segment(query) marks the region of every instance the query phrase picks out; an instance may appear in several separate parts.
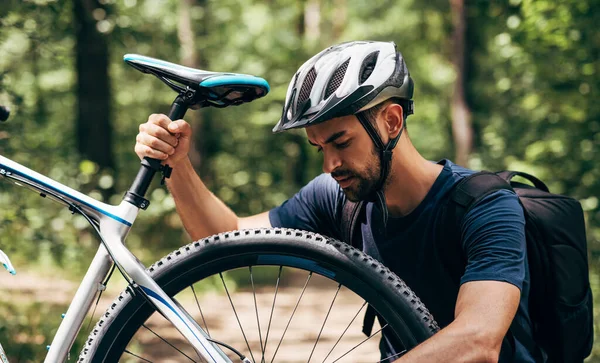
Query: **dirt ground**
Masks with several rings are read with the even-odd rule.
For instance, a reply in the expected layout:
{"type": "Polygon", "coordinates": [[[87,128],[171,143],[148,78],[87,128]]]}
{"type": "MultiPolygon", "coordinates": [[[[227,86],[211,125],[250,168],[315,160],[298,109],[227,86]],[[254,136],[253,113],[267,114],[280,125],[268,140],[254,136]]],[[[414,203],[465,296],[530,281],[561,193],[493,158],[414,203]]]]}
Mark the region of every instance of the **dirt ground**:
{"type": "MultiPolygon", "coordinates": [[[[343,287],[336,295],[337,285],[319,276],[314,275],[296,308],[307,275],[293,277],[278,288],[275,307],[271,316],[275,290],[274,284],[257,288],[254,295],[251,287],[231,289],[231,304],[225,292],[214,290],[197,294],[206,323],[204,323],[194,297],[189,289],[179,294],[176,298],[203,327],[207,326],[212,339],[223,341],[239,350],[255,362],[333,362],[351,349],[351,353],[336,361],[343,362],[375,362],[379,360],[378,344],[379,334],[361,344],[367,338],[361,333],[364,301],[343,287]],[[233,313],[232,302],[238,317],[233,313]]],[[[133,353],[153,362],[179,362],[202,361],[186,343],[180,334],[161,315],[155,314],[145,323],[153,332],[142,327],[127,348],[133,353]],[[177,348],[172,347],[154,334],[155,332],[177,348]]],[[[39,301],[55,304],[68,304],[77,287],[77,283],[26,273],[20,273],[13,277],[3,272],[0,276],[0,294],[10,297],[13,302],[31,303],[39,301]]],[[[122,280],[111,285],[102,298],[95,315],[101,314],[124,286],[122,280]]],[[[143,362],[145,361],[125,353],[120,362],[143,362]]],[[[240,360],[234,355],[229,355],[234,362],[240,360]]],[[[374,333],[380,328],[375,324],[374,333]]],[[[83,329],[88,325],[86,320],[83,329]]]]}

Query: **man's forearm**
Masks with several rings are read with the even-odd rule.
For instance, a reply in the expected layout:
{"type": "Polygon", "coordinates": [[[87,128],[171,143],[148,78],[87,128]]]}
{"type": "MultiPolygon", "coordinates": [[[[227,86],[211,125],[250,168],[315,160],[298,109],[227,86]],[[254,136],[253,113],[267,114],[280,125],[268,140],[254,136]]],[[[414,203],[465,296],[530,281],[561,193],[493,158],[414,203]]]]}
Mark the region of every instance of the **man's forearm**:
{"type": "Polygon", "coordinates": [[[207,236],[226,231],[237,229],[238,221],[236,214],[212,193],[206,187],[196,173],[188,158],[186,158],[174,167],[171,177],[167,180],[167,185],[176,202],[177,211],[183,223],[186,230],[192,239],[196,240],[207,236]]]}
{"type": "Polygon", "coordinates": [[[479,334],[478,329],[467,326],[463,323],[455,321],[429,339],[419,345],[410,351],[400,359],[394,361],[394,363],[438,362],[457,362],[466,363],[470,362],[477,363],[497,362],[499,355],[499,347],[491,347],[492,343],[479,334]]]}

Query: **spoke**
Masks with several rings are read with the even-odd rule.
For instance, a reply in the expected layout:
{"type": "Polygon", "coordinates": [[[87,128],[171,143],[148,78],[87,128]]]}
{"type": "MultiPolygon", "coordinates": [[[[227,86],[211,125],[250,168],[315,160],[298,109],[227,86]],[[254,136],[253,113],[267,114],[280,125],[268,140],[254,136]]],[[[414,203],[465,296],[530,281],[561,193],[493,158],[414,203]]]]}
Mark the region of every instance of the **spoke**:
{"type": "Polygon", "coordinates": [[[250,353],[253,362],[255,362],[255,360],[247,339],[240,321],[237,313],[230,295],[225,283],[222,273],[220,271],[219,275],[221,279],[226,292],[235,315],[237,321],[243,336],[250,353]]]}
{"type": "Polygon", "coordinates": [[[96,309],[98,304],[98,301],[97,301],[95,306],[90,317],[90,319],[87,326],[86,331],[87,332],[91,331],[90,330],[90,328],[93,318],[93,317],[95,314],[96,309]]]}
{"type": "Polygon", "coordinates": [[[364,308],[367,304],[366,300],[361,307],[357,312],[336,342],[327,355],[323,360],[324,363],[326,360],[336,347],[352,324],[356,318],[364,308]]]}
{"type": "Polygon", "coordinates": [[[254,301],[256,316],[260,342],[261,352],[263,352],[263,356],[264,354],[264,349],[261,331],[259,317],[258,309],[257,305],[255,287],[253,279],[252,268],[252,266],[249,266],[250,276],[253,292],[254,301]]]}
{"type": "Polygon", "coordinates": [[[398,353],[386,358],[377,362],[381,363],[379,362],[384,362],[394,358],[399,357],[403,355],[408,351],[406,349],[398,353]]]}
{"type": "Polygon", "coordinates": [[[312,276],[312,271],[311,271],[308,276],[301,293],[295,306],[286,326],[273,356],[271,363],[273,363],[275,359],[275,357],[282,342],[289,326],[292,320],[294,315],[303,295],[310,280],[312,276]]]}
{"type": "Polygon", "coordinates": [[[152,361],[148,360],[137,355],[131,352],[126,349],[125,348],[124,352],[133,356],[146,362],[154,363],[152,361]]]}
{"type": "Polygon", "coordinates": [[[161,340],[170,346],[189,359],[190,361],[195,362],[195,361],[178,348],[176,347],[171,343],[159,335],[150,328],[145,324],[142,324],[142,326],[153,334],[161,340]]]}
{"type": "Polygon", "coordinates": [[[208,336],[211,337],[208,327],[198,300],[193,284],[191,286],[192,291],[193,291],[196,303],[199,310],[208,336]]]}
{"type": "Polygon", "coordinates": [[[342,285],[338,283],[338,287],[336,292],[331,303],[328,311],[322,325],[310,355],[308,359],[307,363],[309,363],[315,350],[323,330],[329,315],[336,299],[342,285]]]}
{"type": "Polygon", "coordinates": [[[376,335],[389,325],[387,323],[386,325],[370,336],[365,339],[361,342],[349,350],[337,359],[331,363],[334,363],[338,361],[355,349],[357,348],[364,343],[372,338],[372,337],[376,335]]]}
{"type": "Polygon", "coordinates": [[[277,294],[281,276],[283,266],[281,266],[280,265],[277,279],[276,284],[275,292],[272,307],[272,309],[270,314],[268,326],[266,334],[265,341],[262,353],[261,362],[261,363],[265,363],[264,355],[265,355],[267,345],[268,341],[269,333],[275,306],[277,294]]]}
{"type": "MultiPolygon", "coordinates": [[[[95,314],[96,309],[99,303],[99,301],[101,297],[104,290],[100,290],[100,291],[96,300],[96,302],[88,323],[88,325],[86,329],[86,332],[89,332],[92,321],[95,314]]],[[[104,285],[102,286],[106,286],[106,282],[102,284],[104,285]]],[[[113,272],[109,273],[112,274],[112,273],[113,272]]]]}

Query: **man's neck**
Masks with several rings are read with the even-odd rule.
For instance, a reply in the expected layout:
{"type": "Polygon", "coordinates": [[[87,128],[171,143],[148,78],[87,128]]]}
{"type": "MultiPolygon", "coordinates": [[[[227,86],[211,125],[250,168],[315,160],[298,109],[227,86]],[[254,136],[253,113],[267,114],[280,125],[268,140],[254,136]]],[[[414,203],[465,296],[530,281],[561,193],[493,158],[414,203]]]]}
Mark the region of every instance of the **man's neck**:
{"type": "Polygon", "coordinates": [[[385,189],[386,202],[391,217],[402,217],[411,213],[424,199],[444,167],[431,162],[423,158],[413,146],[409,143],[402,143],[401,147],[394,151],[392,162],[392,171],[388,179],[387,185],[385,189]]]}

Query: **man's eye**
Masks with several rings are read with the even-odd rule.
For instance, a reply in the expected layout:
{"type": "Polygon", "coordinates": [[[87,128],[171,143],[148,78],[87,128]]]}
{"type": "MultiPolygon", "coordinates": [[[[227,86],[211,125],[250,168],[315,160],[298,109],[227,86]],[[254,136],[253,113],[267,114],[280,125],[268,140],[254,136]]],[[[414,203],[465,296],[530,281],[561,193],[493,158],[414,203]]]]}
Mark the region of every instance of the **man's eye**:
{"type": "Polygon", "coordinates": [[[343,149],[349,146],[350,145],[350,141],[348,139],[348,141],[341,143],[336,143],[335,146],[337,149],[343,149]]]}

